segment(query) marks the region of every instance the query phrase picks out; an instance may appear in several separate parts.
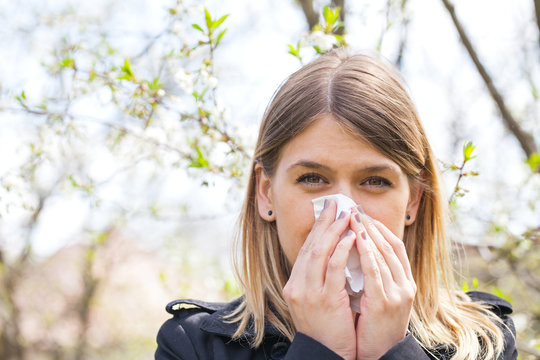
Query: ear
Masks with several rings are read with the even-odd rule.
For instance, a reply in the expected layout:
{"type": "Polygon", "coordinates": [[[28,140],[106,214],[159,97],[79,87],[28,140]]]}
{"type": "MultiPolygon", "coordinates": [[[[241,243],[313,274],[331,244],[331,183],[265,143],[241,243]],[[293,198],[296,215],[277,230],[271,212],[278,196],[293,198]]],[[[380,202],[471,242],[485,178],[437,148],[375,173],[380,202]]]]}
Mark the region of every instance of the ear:
{"type": "Polygon", "coordinates": [[[409,226],[413,224],[417,216],[417,214],[424,190],[422,183],[418,183],[411,186],[411,189],[408,203],[406,208],[405,221],[405,226],[409,226]]]}
{"type": "Polygon", "coordinates": [[[267,221],[275,221],[275,210],[273,206],[271,191],[271,179],[267,175],[263,168],[261,163],[257,162],[255,165],[254,170],[256,178],[256,193],[259,215],[267,221]]]}

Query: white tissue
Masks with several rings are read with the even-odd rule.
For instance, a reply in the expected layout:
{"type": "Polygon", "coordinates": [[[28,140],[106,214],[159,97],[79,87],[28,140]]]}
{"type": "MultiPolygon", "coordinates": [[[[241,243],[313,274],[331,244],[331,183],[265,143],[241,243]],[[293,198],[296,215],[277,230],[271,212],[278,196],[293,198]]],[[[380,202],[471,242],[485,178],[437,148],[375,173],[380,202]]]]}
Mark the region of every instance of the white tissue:
{"type": "MultiPolygon", "coordinates": [[[[346,282],[346,289],[349,295],[351,307],[353,311],[360,313],[360,299],[363,293],[364,283],[364,279],[360,264],[360,257],[356,247],[353,247],[350,252],[345,270],[346,282]]],[[[337,204],[336,219],[342,211],[349,213],[353,207],[357,207],[358,210],[363,213],[361,206],[357,205],[352,199],[342,194],[334,194],[317,198],[312,200],[314,207],[314,214],[316,219],[318,218],[324,206],[324,201],[327,199],[333,199],[337,204]]],[[[341,236],[340,240],[353,231],[349,227],[341,236]]]]}

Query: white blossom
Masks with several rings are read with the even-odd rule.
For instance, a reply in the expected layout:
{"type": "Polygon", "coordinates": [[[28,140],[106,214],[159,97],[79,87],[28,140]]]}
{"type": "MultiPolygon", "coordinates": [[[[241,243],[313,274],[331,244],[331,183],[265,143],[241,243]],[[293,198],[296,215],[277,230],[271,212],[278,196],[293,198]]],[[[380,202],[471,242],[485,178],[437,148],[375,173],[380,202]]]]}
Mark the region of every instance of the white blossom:
{"type": "Polygon", "coordinates": [[[187,15],[190,17],[197,17],[204,13],[204,6],[201,4],[195,4],[187,8],[187,15]]]}
{"type": "Polygon", "coordinates": [[[193,93],[194,87],[194,81],[193,76],[188,73],[183,69],[182,69],[175,73],[174,78],[178,84],[180,88],[182,88],[185,92],[189,94],[193,93]]]}
{"type": "Polygon", "coordinates": [[[216,88],[218,84],[218,79],[216,77],[212,76],[211,75],[208,79],[207,83],[209,88],[212,89],[216,88]]]}
{"type": "Polygon", "coordinates": [[[314,31],[311,35],[311,41],[313,45],[313,46],[317,46],[323,52],[331,50],[334,45],[338,43],[334,35],[326,34],[325,33],[319,30],[316,31],[314,31]]]}

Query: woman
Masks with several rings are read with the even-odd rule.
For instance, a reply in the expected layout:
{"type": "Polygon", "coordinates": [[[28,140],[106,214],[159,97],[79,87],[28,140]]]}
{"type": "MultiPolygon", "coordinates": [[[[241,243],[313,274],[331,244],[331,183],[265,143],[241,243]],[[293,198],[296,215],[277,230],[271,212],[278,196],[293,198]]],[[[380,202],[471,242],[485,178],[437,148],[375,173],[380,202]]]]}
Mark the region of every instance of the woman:
{"type": "Polygon", "coordinates": [[[517,358],[510,304],[492,295],[476,292],[464,293],[455,289],[444,230],[445,201],[442,197],[436,162],[413,104],[395,71],[380,60],[363,55],[350,56],[339,50],[322,56],[293,74],[278,90],[266,111],[260,130],[241,218],[239,276],[245,295],[229,304],[188,301],[171,302],[166,309],[175,316],[163,325],[158,336],[156,359],[512,359],[517,358]],[[359,253],[365,283],[359,313],[351,311],[344,273],[350,251],[359,253]],[[361,204],[364,214],[355,209],[337,214],[335,201],[326,201],[320,217],[315,221],[312,200],[328,194],[342,194],[361,204]],[[343,236],[347,227],[353,231],[343,236]]]}

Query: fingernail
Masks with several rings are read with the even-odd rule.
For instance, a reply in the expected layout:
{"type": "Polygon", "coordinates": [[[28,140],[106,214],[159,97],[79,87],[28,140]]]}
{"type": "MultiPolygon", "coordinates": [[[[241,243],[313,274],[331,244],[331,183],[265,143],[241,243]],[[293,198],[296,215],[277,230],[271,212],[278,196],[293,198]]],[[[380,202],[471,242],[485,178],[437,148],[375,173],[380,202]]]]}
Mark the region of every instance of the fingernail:
{"type": "Polygon", "coordinates": [[[365,231],[362,231],[361,234],[361,236],[363,240],[367,240],[366,234],[365,231]]]}
{"type": "Polygon", "coordinates": [[[324,200],[323,210],[327,208],[329,204],[329,200],[327,199],[324,200]]]}
{"type": "Polygon", "coordinates": [[[360,213],[365,214],[365,212],[360,204],[359,204],[355,207],[360,213]]]}
{"type": "Polygon", "coordinates": [[[359,223],[361,223],[360,213],[356,213],[355,216],[356,221],[359,223]]]}
{"type": "Polygon", "coordinates": [[[341,219],[345,217],[345,212],[343,211],[341,211],[338,217],[338,219],[341,219]]]}

